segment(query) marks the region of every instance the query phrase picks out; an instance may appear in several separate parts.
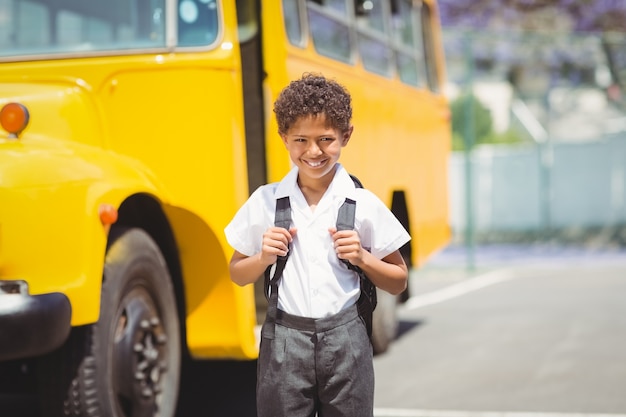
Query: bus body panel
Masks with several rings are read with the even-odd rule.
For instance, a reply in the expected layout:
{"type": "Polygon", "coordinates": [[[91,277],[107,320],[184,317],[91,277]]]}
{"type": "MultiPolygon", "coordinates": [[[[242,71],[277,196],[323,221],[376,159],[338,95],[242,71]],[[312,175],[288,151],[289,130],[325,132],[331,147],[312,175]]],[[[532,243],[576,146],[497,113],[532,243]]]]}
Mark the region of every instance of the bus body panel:
{"type": "Polygon", "coordinates": [[[72,326],[93,323],[98,319],[103,262],[107,236],[98,214],[100,204],[109,204],[117,208],[127,195],[139,192],[163,195],[147,171],[135,162],[97,148],[57,139],[24,135],[20,140],[0,138],[0,164],[2,171],[0,178],[0,217],[2,245],[0,260],[0,279],[18,279],[27,281],[31,295],[53,292],[64,292],[72,303],[72,326]]]}
{"type": "MultiPolygon", "coordinates": [[[[252,359],[256,357],[258,348],[253,329],[256,323],[254,295],[252,286],[242,287],[236,286],[230,279],[228,268],[230,253],[224,251],[225,247],[221,241],[221,230],[214,231],[208,228],[207,224],[191,212],[172,206],[166,206],[165,211],[173,228],[181,258],[183,273],[185,277],[185,297],[187,313],[186,321],[187,331],[187,345],[191,354],[197,358],[229,358],[252,359]]],[[[214,203],[219,204],[219,198],[214,203]]]]}
{"type": "Polygon", "coordinates": [[[221,13],[225,26],[215,47],[110,56],[102,55],[0,63],[0,106],[9,102],[20,102],[30,110],[30,124],[18,139],[0,138],[0,280],[20,279],[27,280],[31,294],[59,291],[67,295],[72,305],[72,325],[90,324],[98,320],[102,274],[107,235],[98,217],[98,208],[102,202],[118,208],[130,197],[143,194],[158,202],[166,216],[178,244],[186,306],[187,345],[193,357],[251,359],[258,354],[253,330],[255,319],[252,290],[234,285],[228,276],[228,263],[232,250],[225,240],[223,230],[233,214],[248,196],[240,72],[234,4],[223,3],[221,13]]]}

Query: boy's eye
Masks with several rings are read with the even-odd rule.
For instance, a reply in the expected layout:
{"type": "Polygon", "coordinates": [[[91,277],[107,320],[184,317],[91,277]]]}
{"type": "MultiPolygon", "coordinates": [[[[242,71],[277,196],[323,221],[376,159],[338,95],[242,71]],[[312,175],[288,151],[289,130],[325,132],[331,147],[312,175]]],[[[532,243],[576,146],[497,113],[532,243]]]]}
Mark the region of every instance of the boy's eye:
{"type": "Polygon", "coordinates": [[[324,138],[320,139],[323,141],[331,141],[334,139],[331,137],[326,137],[324,138]]]}

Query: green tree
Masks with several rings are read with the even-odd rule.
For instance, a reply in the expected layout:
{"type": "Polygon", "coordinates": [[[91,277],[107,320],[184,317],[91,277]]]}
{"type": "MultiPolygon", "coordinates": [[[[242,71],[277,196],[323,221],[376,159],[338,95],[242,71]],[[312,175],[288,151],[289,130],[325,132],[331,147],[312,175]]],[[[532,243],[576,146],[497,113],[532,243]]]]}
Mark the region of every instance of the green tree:
{"type": "Polygon", "coordinates": [[[452,146],[453,150],[461,150],[465,148],[464,143],[465,136],[469,134],[475,144],[481,143],[485,143],[485,139],[491,135],[493,130],[493,122],[490,110],[476,97],[472,94],[463,94],[454,100],[451,104],[453,141],[452,146]],[[467,111],[471,111],[472,117],[472,123],[468,124],[467,115],[467,111]],[[467,132],[471,127],[473,127],[473,132],[467,132]]]}

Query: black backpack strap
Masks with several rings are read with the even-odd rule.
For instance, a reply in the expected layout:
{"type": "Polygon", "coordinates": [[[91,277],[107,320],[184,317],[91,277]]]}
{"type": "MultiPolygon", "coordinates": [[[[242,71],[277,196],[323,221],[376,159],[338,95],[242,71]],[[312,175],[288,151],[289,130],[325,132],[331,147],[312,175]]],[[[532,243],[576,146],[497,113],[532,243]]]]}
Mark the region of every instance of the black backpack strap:
{"type": "Polygon", "coordinates": [[[364,187],[361,181],[355,176],[351,174],[349,174],[350,177],[355,185],[356,188],[364,188],[364,187]]]}
{"type": "MultiPolygon", "coordinates": [[[[285,256],[278,256],[275,265],[273,277],[271,275],[272,265],[267,267],[264,274],[264,292],[268,302],[267,320],[268,326],[264,326],[263,332],[263,336],[267,338],[273,339],[275,332],[275,326],[278,304],[278,286],[291,250],[289,250],[285,256]]],[[[278,227],[282,227],[288,230],[291,224],[291,210],[289,197],[283,197],[276,200],[275,220],[274,225],[278,227]]]]}
{"type": "Polygon", "coordinates": [[[352,199],[346,198],[344,202],[339,208],[337,220],[336,227],[338,231],[347,230],[353,230],[354,228],[356,206],[356,202],[352,199]]]}
{"type": "MultiPolygon", "coordinates": [[[[289,197],[283,197],[276,200],[275,220],[274,223],[275,226],[284,228],[288,230],[291,224],[291,210],[289,197]]],[[[271,278],[271,272],[272,266],[268,267],[265,272],[264,291],[265,296],[269,301],[270,293],[270,288],[272,284],[278,285],[280,279],[290,252],[288,250],[287,255],[278,257],[275,265],[274,276],[271,278]]]]}
{"type": "Polygon", "coordinates": [[[283,197],[276,200],[275,222],[274,223],[275,226],[284,228],[288,230],[291,225],[291,210],[289,197],[283,197]]]}
{"type": "MultiPolygon", "coordinates": [[[[357,307],[360,315],[365,322],[368,334],[371,339],[372,331],[372,315],[377,303],[376,287],[359,267],[351,264],[348,260],[340,260],[351,270],[357,273],[360,280],[361,294],[357,303],[357,307]]],[[[339,209],[336,225],[337,230],[354,230],[356,203],[353,199],[346,198],[339,209]]]]}

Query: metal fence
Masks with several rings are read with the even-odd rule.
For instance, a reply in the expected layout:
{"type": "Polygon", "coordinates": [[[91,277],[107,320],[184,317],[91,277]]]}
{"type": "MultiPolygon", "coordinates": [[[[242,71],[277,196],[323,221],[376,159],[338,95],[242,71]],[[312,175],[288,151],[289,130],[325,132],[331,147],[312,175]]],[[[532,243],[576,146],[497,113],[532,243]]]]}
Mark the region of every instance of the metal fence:
{"type": "Polygon", "coordinates": [[[474,145],[476,138],[469,121],[462,132],[466,151],[453,153],[450,160],[450,220],[455,238],[460,241],[477,240],[507,240],[537,238],[564,238],[585,239],[598,234],[610,235],[612,240],[626,241],[622,234],[626,224],[626,107],[622,93],[626,79],[626,36],[614,34],[503,34],[447,31],[444,35],[450,84],[450,100],[469,91],[490,110],[495,131],[513,130],[526,142],[520,145],[474,145]]]}
{"type": "MultiPolygon", "coordinates": [[[[558,233],[567,230],[595,230],[608,227],[618,227],[626,224],[626,133],[591,142],[554,143],[545,149],[539,147],[483,146],[473,151],[470,160],[473,172],[470,197],[473,226],[480,235],[510,235],[514,232],[532,234],[553,232],[558,233]]],[[[462,153],[453,153],[449,165],[450,186],[451,223],[455,231],[464,232],[468,225],[465,165],[468,161],[462,153]]]]}

